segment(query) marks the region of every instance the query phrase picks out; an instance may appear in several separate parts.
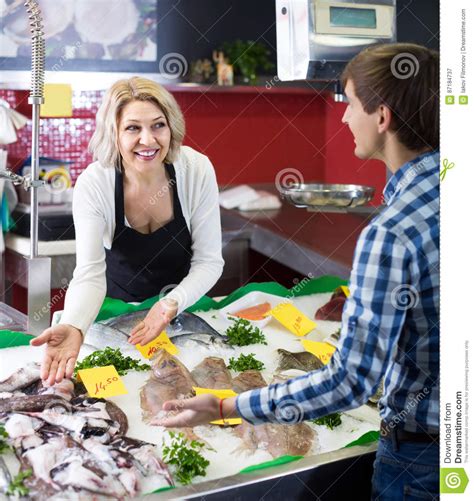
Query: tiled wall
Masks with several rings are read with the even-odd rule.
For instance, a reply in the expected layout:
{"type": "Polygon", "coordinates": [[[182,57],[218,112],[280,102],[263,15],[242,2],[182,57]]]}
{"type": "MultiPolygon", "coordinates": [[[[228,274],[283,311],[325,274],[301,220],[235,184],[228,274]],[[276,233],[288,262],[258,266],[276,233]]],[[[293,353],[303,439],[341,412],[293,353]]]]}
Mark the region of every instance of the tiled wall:
{"type": "MultiPolygon", "coordinates": [[[[173,88],[173,92],[185,115],[187,132],[185,143],[209,156],[215,167],[219,184],[223,186],[245,183],[273,183],[280,170],[291,167],[298,170],[305,181],[356,182],[374,185],[377,189],[377,198],[385,180],[385,172],[383,168],[374,169],[368,164],[356,160],[353,155],[353,142],[349,130],[339,122],[345,105],[336,105],[329,95],[320,95],[312,91],[288,91],[260,88],[224,92],[211,90],[179,91],[173,88]]],[[[41,123],[41,155],[72,161],[71,172],[73,179],[92,161],[87,146],[95,125],[95,116],[103,94],[99,91],[83,91],[73,93],[73,118],[42,118],[41,123]]],[[[30,152],[31,127],[27,125],[19,133],[19,140],[8,147],[10,167],[18,168],[30,152]]],[[[0,90],[0,96],[23,114],[30,114],[27,91],[0,90]]]]}

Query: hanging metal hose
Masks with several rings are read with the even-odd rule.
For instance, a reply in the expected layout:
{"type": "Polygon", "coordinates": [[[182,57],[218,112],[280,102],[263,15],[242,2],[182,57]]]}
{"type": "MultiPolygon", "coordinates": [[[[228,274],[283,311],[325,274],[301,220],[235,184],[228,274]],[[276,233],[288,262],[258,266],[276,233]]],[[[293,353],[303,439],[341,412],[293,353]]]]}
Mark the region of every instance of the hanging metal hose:
{"type": "Polygon", "coordinates": [[[31,159],[31,187],[30,242],[30,257],[35,258],[38,254],[38,199],[37,188],[43,184],[39,180],[39,150],[40,106],[44,101],[45,54],[45,44],[42,20],[40,8],[36,0],[25,0],[25,6],[29,15],[29,23],[31,35],[31,52],[32,56],[31,71],[31,86],[29,102],[32,106],[32,136],[31,159]]]}

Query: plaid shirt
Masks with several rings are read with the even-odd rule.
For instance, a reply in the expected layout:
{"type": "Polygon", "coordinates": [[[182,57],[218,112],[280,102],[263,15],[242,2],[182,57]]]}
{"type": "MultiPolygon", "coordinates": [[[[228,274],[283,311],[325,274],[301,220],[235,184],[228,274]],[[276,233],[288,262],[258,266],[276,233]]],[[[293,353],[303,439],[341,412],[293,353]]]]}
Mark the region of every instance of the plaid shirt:
{"type": "Polygon", "coordinates": [[[350,282],[350,295],[344,307],[340,340],[330,363],[321,369],[279,384],[242,393],[237,399],[237,408],[242,417],[253,424],[268,422],[292,423],[358,407],[363,404],[373,395],[384,376],[384,391],[378,405],[382,419],[407,431],[439,433],[439,152],[429,152],[402,166],[390,179],[384,191],[385,208],[361,233],[356,247],[350,282]]]}

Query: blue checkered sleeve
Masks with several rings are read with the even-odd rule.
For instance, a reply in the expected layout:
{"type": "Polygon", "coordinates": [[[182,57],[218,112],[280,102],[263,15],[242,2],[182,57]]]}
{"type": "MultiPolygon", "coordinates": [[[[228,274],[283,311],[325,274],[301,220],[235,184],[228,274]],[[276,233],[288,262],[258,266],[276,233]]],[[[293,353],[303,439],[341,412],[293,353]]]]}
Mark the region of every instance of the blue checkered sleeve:
{"type": "Polygon", "coordinates": [[[363,230],[357,244],[350,282],[350,296],[347,300],[344,308],[341,335],[337,348],[329,364],[318,370],[286,382],[242,393],[237,397],[237,410],[243,418],[253,424],[268,422],[292,422],[317,418],[331,413],[343,411],[360,406],[374,393],[384,374],[396,348],[405,318],[407,308],[399,307],[399,302],[404,300],[405,287],[409,286],[410,254],[405,243],[385,226],[378,225],[375,221],[363,230]]]}

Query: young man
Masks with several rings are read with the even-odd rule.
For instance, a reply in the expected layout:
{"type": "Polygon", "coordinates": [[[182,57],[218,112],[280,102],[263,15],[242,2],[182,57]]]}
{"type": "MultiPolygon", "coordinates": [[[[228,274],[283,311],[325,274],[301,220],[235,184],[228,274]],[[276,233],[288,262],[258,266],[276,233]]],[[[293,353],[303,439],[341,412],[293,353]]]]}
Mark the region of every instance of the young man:
{"type": "Polygon", "coordinates": [[[228,417],[240,416],[252,423],[285,422],[285,414],[294,422],[296,412],[303,421],[360,406],[373,394],[384,376],[384,392],[379,404],[382,426],[373,479],[373,500],[396,500],[414,497],[430,499],[438,497],[439,473],[439,145],[439,59],[437,53],[413,44],[389,44],[365,49],[346,66],[342,80],[349,103],[343,118],[354,136],[356,157],[382,160],[393,174],[384,191],[384,208],[361,233],[355,252],[350,282],[351,295],[345,303],[340,341],[330,363],[323,368],[287,382],[244,393],[223,402],[209,395],[165,403],[165,410],[180,411],[155,423],[167,426],[191,426],[207,423],[223,414],[228,417]]]}

